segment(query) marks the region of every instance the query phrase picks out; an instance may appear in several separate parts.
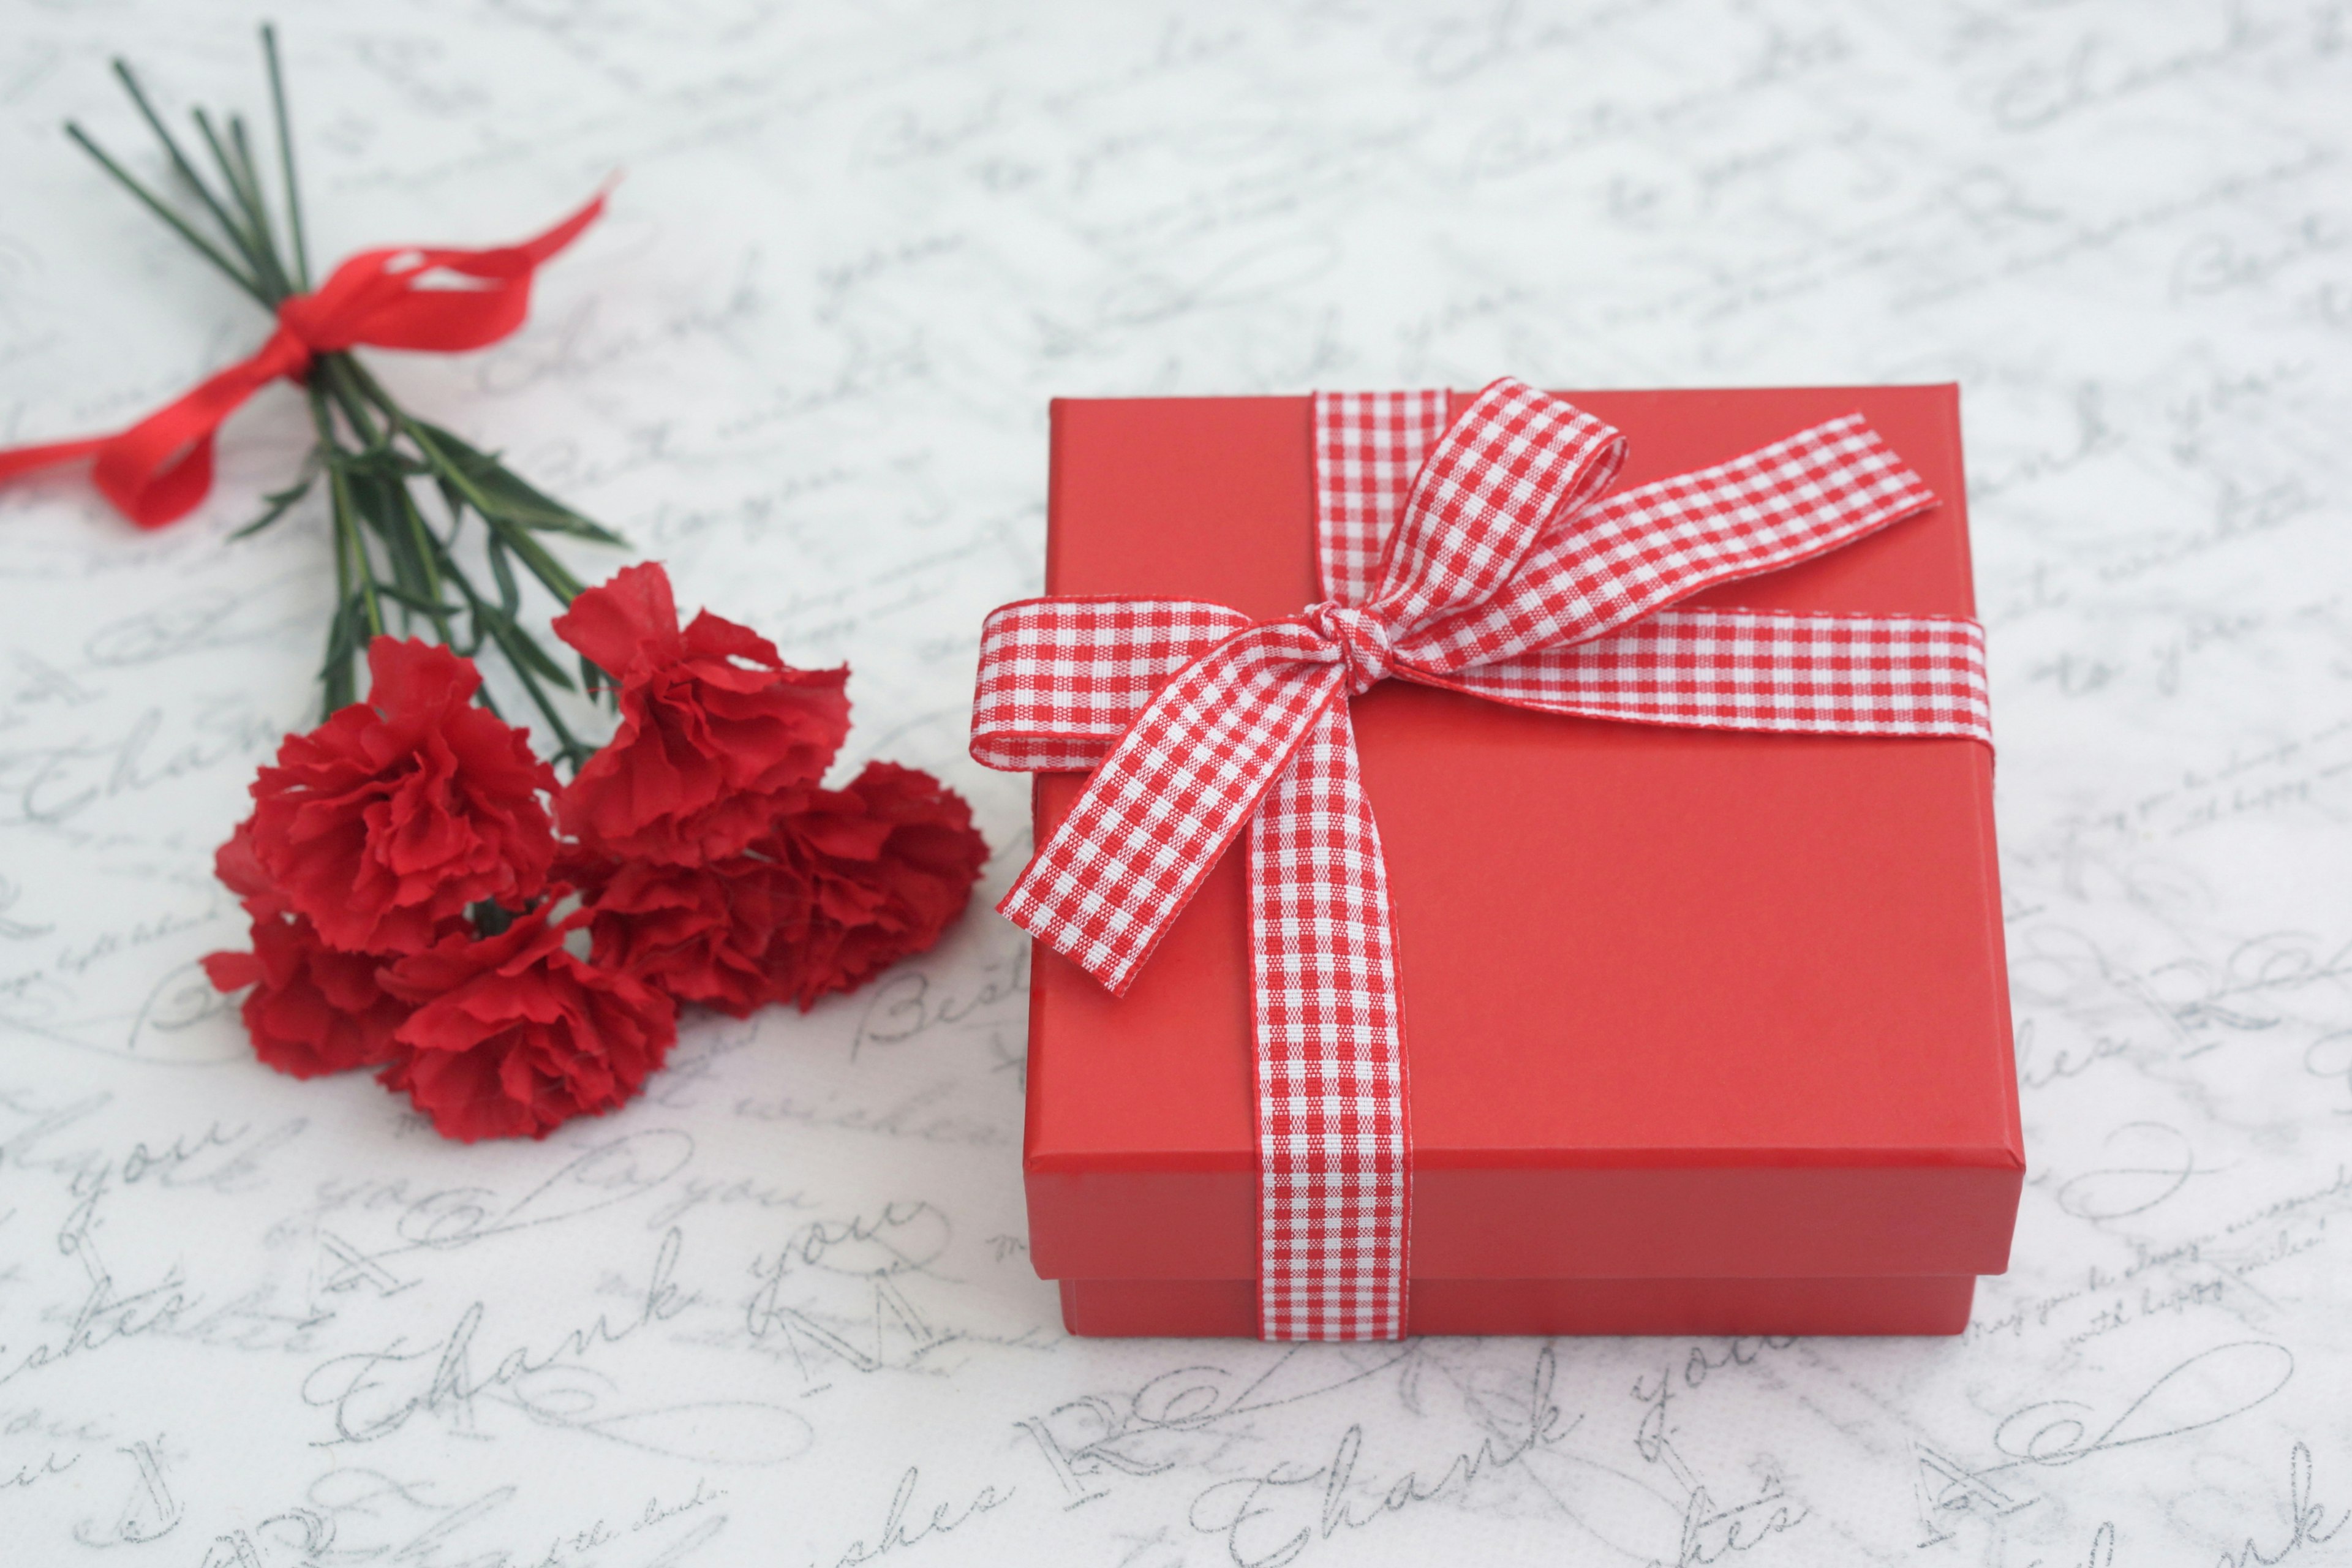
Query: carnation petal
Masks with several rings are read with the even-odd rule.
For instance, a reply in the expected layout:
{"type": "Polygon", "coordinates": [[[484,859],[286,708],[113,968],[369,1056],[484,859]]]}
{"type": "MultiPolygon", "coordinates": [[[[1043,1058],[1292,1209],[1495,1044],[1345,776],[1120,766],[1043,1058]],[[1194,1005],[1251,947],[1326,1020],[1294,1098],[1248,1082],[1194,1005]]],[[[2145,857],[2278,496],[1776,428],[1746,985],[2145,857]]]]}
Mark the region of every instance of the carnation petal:
{"type": "Polygon", "coordinates": [[[623,678],[639,662],[677,658],[680,645],[673,591],[665,569],[657,562],[623,567],[607,584],[577,594],[567,612],[551,623],[556,636],[605,671],[623,678]]]}

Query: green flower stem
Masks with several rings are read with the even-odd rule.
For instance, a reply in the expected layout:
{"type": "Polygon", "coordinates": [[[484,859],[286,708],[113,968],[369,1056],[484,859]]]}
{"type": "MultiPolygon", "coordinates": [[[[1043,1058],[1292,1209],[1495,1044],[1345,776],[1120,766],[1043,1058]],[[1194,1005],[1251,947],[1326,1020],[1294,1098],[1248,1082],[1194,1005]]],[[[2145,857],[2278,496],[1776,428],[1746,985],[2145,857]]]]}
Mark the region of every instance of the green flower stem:
{"type": "Polygon", "coordinates": [[[356,599],[371,637],[383,635],[385,625],[373,563],[367,549],[342,464],[331,408],[319,377],[314,376],[305,389],[319,438],[318,450],[325,466],[330,487],[331,518],[336,543],[341,612],[347,614],[356,599]]]}
{"type": "Polygon", "coordinates": [[[244,198],[253,224],[275,271],[283,279],[288,295],[307,290],[307,285],[297,285],[281,260],[275,230],[243,117],[233,113],[229,118],[230,144],[241,179],[240,195],[244,198]]]}
{"type": "Polygon", "coordinates": [[[112,68],[134,104],[162,144],[173,165],[195,193],[219,226],[238,245],[257,283],[265,277],[261,259],[245,245],[234,222],[152,108],[126,61],[117,58],[112,68]]]}
{"type": "MultiPolygon", "coordinates": [[[[335,607],[330,625],[329,646],[320,674],[327,712],[331,713],[353,701],[356,692],[347,631],[354,592],[354,566],[347,536],[338,516],[331,531],[333,542],[337,590],[335,607]]],[[[307,399],[323,447],[330,445],[330,417],[322,393],[314,385],[306,388],[307,399]]],[[[331,508],[341,508],[333,489],[337,477],[330,473],[331,508]]]]}
{"type": "MultiPolygon", "coordinates": [[[[441,642],[455,647],[457,638],[441,605],[444,584],[456,588],[478,627],[489,627],[488,639],[497,645],[555,738],[564,761],[574,768],[594,751],[573,733],[530,659],[509,646],[509,637],[528,636],[481,595],[449,552],[448,543],[431,530],[404,488],[398,500],[428,584],[433,619],[441,642]]],[[[437,456],[437,449],[357,360],[345,353],[320,356],[317,377],[327,384],[337,406],[368,451],[383,449],[396,434],[404,435],[423,452],[437,456]],[[367,406],[372,403],[389,423],[381,432],[367,406]]],[[[446,462],[434,462],[436,471],[466,477],[446,462]]],[[[541,550],[547,566],[562,574],[561,565],[541,550]]],[[[485,523],[505,535],[497,520],[485,512],[485,523]]],[[[465,488],[472,500],[480,494],[468,480],[465,488]]],[[[536,550],[539,545],[525,533],[524,542],[536,550]]]]}
{"type": "Polygon", "coordinates": [[[265,291],[278,301],[293,295],[295,288],[279,265],[265,207],[247,160],[243,169],[231,149],[242,145],[241,126],[232,125],[232,142],[225,143],[203,110],[194,111],[194,120],[221,174],[235,211],[231,226],[243,250],[251,260],[265,291]]]}
{"type": "Polygon", "coordinates": [[[267,309],[275,305],[265,294],[257,282],[121,166],[77,124],[68,122],[65,133],[102,166],[120,184],[241,289],[267,309]]]}
{"type": "Polygon", "coordinates": [[[384,446],[386,437],[379,433],[365,399],[359,394],[357,380],[352,373],[357,369],[356,362],[348,352],[319,355],[313,365],[314,376],[327,383],[329,393],[357,436],[362,448],[371,452],[384,446]]]}
{"type": "Polygon", "coordinates": [[[308,292],[311,286],[289,112],[274,26],[265,23],[260,30],[271,92],[273,112],[286,201],[295,279],[300,291],[308,292]]]}
{"type": "MultiPolygon", "coordinates": [[[[454,647],[457,641],[443,598],[443,578],[445,572],[463,578],[442,541],[432,532],[404,482],[394,489],[403,528],[409,538],[424,583],[431,617],[439,641],[454,647]]],[[[337,402],[368,449],[377,449],[388,443],[389,436],[377,434],[357,379],[365,374],[348,352],[320,355],[316,369],[332,388],[337,402]]]]}
{"type": "Polygon", "coordinates": [[[349,492],[348,480],[339,467],[330,466],[331,510],[341,546],[347,550],[354,566],[369,637],[383,636],[385,628],[378,585],[349,492]]]}
{"type": "Polygon", "coordinates": [[[442,580],[444,563],[450,565],[454,575],[454,563],[448,562],[444,542],[433,533],[404,485],[399,492],[402,514],[417,552],[426,584],[428,599],[434,607],[430,613],[440,642],[454,646],[456,637],[444,605],[442,580]]]}

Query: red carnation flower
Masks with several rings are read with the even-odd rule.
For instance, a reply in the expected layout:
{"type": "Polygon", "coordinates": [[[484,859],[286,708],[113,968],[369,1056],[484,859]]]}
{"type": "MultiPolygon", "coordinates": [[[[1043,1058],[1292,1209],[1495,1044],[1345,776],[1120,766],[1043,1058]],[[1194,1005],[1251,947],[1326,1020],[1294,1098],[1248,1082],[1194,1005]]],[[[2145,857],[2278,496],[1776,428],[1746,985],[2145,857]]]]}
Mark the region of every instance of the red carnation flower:
{"type": "Polygon", "coordinates": [[[481,679],[470,661],[421,641],[377,637],[368,650],[372,682],[368,700],[341,709],[308,735],[289,735],[252,787],[257,810],[221,853],[224,874],[248,865],[332,947],[354,952],[415,952],[433,942],[443,922],[476,902],[493,899],[517,907],[540,892],[555,849],[551,823],[540,795],[555,788],[553,773],[529,751],[524,733],[469,701],[481,679]]]}
{"type": "Polygon", "coordinates": [[[251,986],[241,1013],[257,1058],[276,1070],[303,1079],[383,1063],[394,1054],[394,1036],[411,1010],[377,984],[377,957],[340,952],[324,945],[311,923],[297,915],[257,910],[252,924],[253,952],[215,952],[202,961],[208,978],[223,993],[251,986]]]}
{"type": "Polygon", "coordinates": [[[619,864],[597,879],[591,924],[595,962],[625,969],[682,1002],[700,1003],[740,1018],[778,998],[770,973],[775,947],[803,928],[808,900],[804,878],[781,865],[747,853],[696,868],[633,861],[619,864]]]}
{"type": "Polygon", "coordinates": [[[384,989],[419,1005],[394,1035],[403,1053],[380,1076],[388,1088],[406,1093],[443,1135],[469,1142],[485,1137],[542,1136],[573,1116],[608,1112],[633,1098],[666,1058],[676,1038],[675,1006],[669,997],[625,972],[591,963],[565,949],[564,938],[586,921],[584,912],[551,924],[549,900],[493,937],[455,934],[382,972],[384,989]]]}
{"type": "Polygon", "coordinates": [[[855,989],[889,963],[931,946],[965,904],[987,854],[965,804],[927,773],[877,762],[842,791],[802,790],[750,851],[700,867],[660,866],[640,861],[582,863],[576,879],[590,891],[596,962],[623,968],[676,997],[742,1016],[772,1001],[793,999],[804,1009],[824,994],[855,989]]]}
{"type": "Polygon", "coordinates": [[[971,826],[970,805],[929,773],[876,761],[842,791],[813,791],[805,806],[784,816],[760,849],[807,879],[808,908],[804,926],[791,942],[778,944],[771,969],[779,997],[792,997],[804,1010],[824,994],[854,989],[897,960],[929,949],[965,904],[988,856],[985,842],[971,826]]]}
{"type": "Polygon", "coordinates": [[[557,798],[557,813],[565,831],[617,858],[695,865],[736,854],[764,832],[786,793],[819,780],[847,731],[846,668],[812,672],[786,667],[772,643],[742,626],[703,611],[681,632],[667,575],[657,563],[624,568],[607,585],[582,593],[552,626],[558,636],[618,680],[619,729],[557,798]]]}

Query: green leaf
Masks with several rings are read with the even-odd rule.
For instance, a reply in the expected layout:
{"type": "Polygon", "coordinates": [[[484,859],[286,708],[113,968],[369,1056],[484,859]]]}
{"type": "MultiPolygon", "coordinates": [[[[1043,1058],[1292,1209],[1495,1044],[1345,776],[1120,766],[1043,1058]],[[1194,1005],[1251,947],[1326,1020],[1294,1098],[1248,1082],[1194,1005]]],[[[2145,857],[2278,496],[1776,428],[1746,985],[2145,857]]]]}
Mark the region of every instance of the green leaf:
{"type": "Polygon", "coordinates": [[[306,463],[305,472],[297,483],[283,489],[265,495],[266,510],[253,521],[234,531],[229,537],[232,541],[244,539],[257,533],[276,521],[307,495],[315,485],[318,476],[318,466],[315,462],[306,463]]]}
{"type": "Polygon", "coordinates": [[[465,516],[467,504],[463,494],[447,476],[436,471],[433,476],[435,483],[442,498],[451,523],[451,535],[453,542],[465,516]]]}
{"type": "Polygon", "coordinates": [[[505,519],[485,515],[485,529],[509,549],[559,603],[567,607],[585,586],[572,576],[567,568],[548,551],[531,531],[505,519]]]}
{"type": "Polygon", "coordinates": [[[446,430],[411,416],[407,423],[429,460],[438,459],[466,479],[471,502],[485,513],[537,531],[561,532],[625,549],[625,540],[522,480],[493,455],[483,453],[446,430]]]}
{"type": "Polygon", "coordinates": [[[378,583],[378,593],[400,604],[405,608],[430,617],[436,618],[458,612],[461,607],[416,595],[399,585],[378,583]]]}
{"type": "Polygon", "coordinates": [[[496,532],[489,534],[488,553],[494,577],[499,586],[500,606],[509,617],[519,613],[520,597],[519,584],[514,574],[509,551],[496,532]]]}

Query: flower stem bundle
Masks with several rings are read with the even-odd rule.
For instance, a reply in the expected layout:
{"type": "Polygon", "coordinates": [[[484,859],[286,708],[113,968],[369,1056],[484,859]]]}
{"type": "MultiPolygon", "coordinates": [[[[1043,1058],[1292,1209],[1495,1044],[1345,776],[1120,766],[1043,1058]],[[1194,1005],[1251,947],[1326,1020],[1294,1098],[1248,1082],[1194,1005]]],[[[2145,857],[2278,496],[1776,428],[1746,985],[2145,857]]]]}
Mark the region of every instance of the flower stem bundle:
{"type": "MultiPolygon", "coordinates": [[[[241,538],[274,524],[323,483],[333,538],[336,600],[320,673],[325,710],[341,709],[358,696],[358,670],[372,637],[420,631],[468,658],[493,652],[506,664],[547,726],[564,765],[576,768],[593,752],[569,727],[553,693],[604,688],[595,667],[580,660],[577,681],[522,620],[526,577],[567,607],[584,584],[550,549],[550,535],[621,547],[622,538],[521,479],[502,459],[403,408],[351,348],[314,353],[300,375],[315,441],[295,481],[267,497],[265,510],[237,534],[241,538]]],[[[78,124],[66,131],[105,171],[236,286],[277,317],[312,293],[312,280],[283,79],[273,29],[260,31],[269,82],[278,192],[274,205],[244,118],[232,112],[221,122],[201,109],[191,115],[202,164],[166,124],[127,62],[113,67],[137,110],[159,142],[183,206],[138,178],[78,124]]]]}

